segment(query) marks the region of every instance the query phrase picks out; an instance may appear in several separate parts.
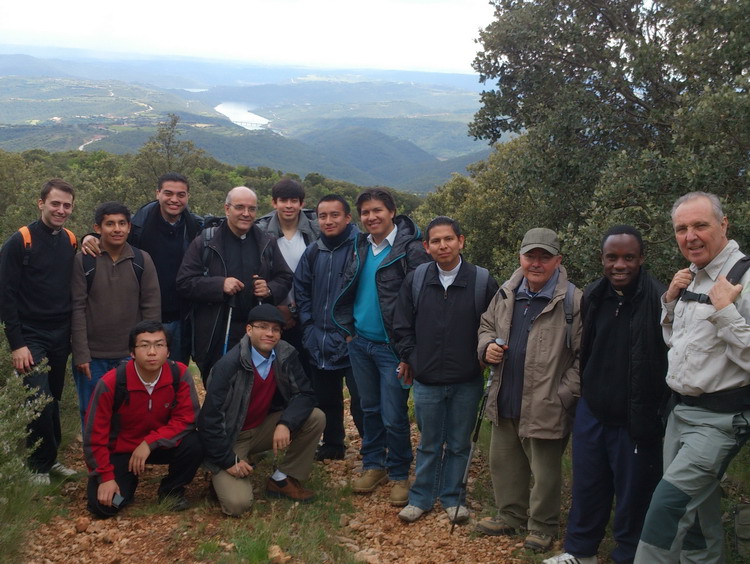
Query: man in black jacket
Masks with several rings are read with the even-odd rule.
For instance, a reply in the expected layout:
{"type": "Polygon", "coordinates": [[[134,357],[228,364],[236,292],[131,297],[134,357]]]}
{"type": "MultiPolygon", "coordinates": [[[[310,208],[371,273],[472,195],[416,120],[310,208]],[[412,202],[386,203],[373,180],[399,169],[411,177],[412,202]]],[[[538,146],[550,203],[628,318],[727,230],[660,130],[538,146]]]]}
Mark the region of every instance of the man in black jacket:
{"type": "Polygon", "coordinates": [[[60,179],[52,179],[43,186],[37,205],[40,211],[40,219],[14,233],[5,243],[0,254],[0,288],[2,303],[1,315],[16,371],[23,375],[24,383],[38,395],[47,395],[51,400],[29,427],[26,446],[35,447],[28,460],[33,483],[40,485],[50,485],[50,472],[62,477],[71,477],[76,473],[57,461],[57,453],[61,438],[59,403],[62,395],[67,358],[70,352],[71,318],[72,305],[70,287],[71,276],[77,244],[75,236],[63,226],[74,209],[74,191],[71,185],[60,179]],[[37,365],[46,358],[50,370],[38,370],[37,365]]]}
{"type": "Polygon", "coordinates": [[[608,230],[602,239],[601,254],[605,276],[586,287],[582,303],[583,327],[581,354],[581,374],[582,396],[578,404],[573,430],[573,497],[563,554],[545,560],[544,564],[578,563],[593,564],[597,563],[597,551],[609,520],[613,498],[616,498],[613,535],[617,544],[610,557],[619,564],[633,562],[649,501],[662,473],[663,410],[669,394],[665,381],[667,367],[667,349],[662,338],[660,323],[661,308],[660,299],[666,288],[641,268],[645,259],[641,234],[631,226],[619,225],[608,230]]]}
{"type": "Polygon", "coordinates": [[[468,461],[471,435],[483,386],[482,373],[476,353],[480,319],[498,289],[498,284],[487,272],[463,260],[460,254],[464,246],[464,238],[456,221],[443,215],[432,220],[426,230],[425,249],[435,262],[425,264],[408,274],[402,287],[394,317],[395,344],[400,358],[399,371],[403,378],[414,379],[413,393],[416,419],[421,435],[416,457],[415,480],[409,491],[409,503],[398,515],[402,521],[413,522],[431,509],[438,497],[450,520],[462,523],[467,522],[470,516],[460,497],[462,477],[468,461]]]}
{"type": "Polygon", "coordinates": [[[260,302],[277,304],[285,299],[291,287],[293,276],[284,259],[274,238],[260,230],[254,223],[257,210],[257,195],[250,189],[241,185],[229,191],[225,204],[226,221],[216,228],[207,229],[193,241],[186,252],[177,276],[177,289],[181,296],[193,303],[193,322],[194,336],[192,356],[199,368],[205,384],[214,363],[228,350],[238,343],[245,332],[245,321],[251,309],[260,302]]]}
{"type": "Polygon", "coordinates": [[[213,369],[198,424],[206,454],[204,463],[213,473],[212,482],[224,513],[231,516],[238,516],[249,509],[254,498],[249,476],[253,469],[248,460],[249,455],[273,449],[274,456],[286,451],[274,474],[267,479],[266,494],[273,497],[284,497],[303,502],[310,501],[314,494],[299,483],[307,479],[311,471],[316,448],[325,424],[325,415],[315,407],[315,393],[302,368],[297,351],[289,344],[280,340],[285,319],[278,309],[269,304],[262,304],[252,309],[247,319],[246,334],[236,346],[217,362],[213,369]]]}
{"type": "MultiPolygon", "coordinates": [[[[190,194],[188,178],[172,171],[159,177],[155,200],[144,205],[133,215],[127,243],[147,252],[154,262],[159,282],[161,298],[161,321],[171,336],[170,357],[174,360],[187,364],[189,360],[191,339],[189,322],[187,318],[187,303],[177,294],[176,277],[184,255],[189,245],[202,229],[203,221],[201,217],[191,213],[187,206],[190,194]]],[[[97,237],[85,236],[82,243],[82,252],[96,256],[100,253],[97,237]]]]}

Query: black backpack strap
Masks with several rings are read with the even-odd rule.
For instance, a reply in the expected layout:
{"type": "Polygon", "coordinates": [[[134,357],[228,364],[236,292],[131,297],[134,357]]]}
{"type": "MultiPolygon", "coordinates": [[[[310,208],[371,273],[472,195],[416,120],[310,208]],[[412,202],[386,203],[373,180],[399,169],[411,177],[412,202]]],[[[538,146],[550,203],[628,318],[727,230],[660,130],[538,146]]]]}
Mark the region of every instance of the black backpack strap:
{"type": "Polygon", "coordinates": [[[82,264],[84,275],[86,280],[87,288],[87,292],[90,292],[95,274],[96,270],[96,257],[86,254],[82,254],[82,264]]]}
{"type": "Polygon", "coordinates": [[[170,409],[174,409],[177,404],[178,392],[181,379],[180,370],[178,364],[173,360],[169,359],[168,362],[171,370],[172,378],[172,383],[174,395],[173,401],[170,405],[170,409]]]}
{"type": "Polygon", "coordinates": [[[726,277],[729,282],[734,285],[738,284],[747,271],[750,267],[750,257],[744,256],[733,265],[726,277]]]}
{"type": "Polygon", "coordinates": [[[145,269],[144,257],[143,253],[139,248],[135,247],[131,247],[134,253],[134,257],[132,262],[132,266],[140,288],[142,276],[145,269]]]}
{"type": "Polygon", "coordinates": [[[489,271],[482,267],[476,265],[475,295],[474,293],[475,311],[477,317],[481,316],[485,310],[485,302],[489,277],[489,271]]]}
{"type": "Polygon", "coordinates": [[[217,227],[215,226],[210,226],[204,228],[201,234],[203,244],[202,247],[202,252],[201,259],[203,267],[203,276],[208,276],[208,265],[210,253],[211,252],[208,246],[214,235],[217,227]]]}
{"type": "Polygon", "coordinates": [[[433,263],[431,262],[430,262],[420,264],[415,270],[411,288],[412,294],[412,310],[413,314],[416,314],[418,307],[419,296],[424,285],[428,267],[433,263]]]}
{"type": "Polygon", "coordinates": [[[569,281],[565,296],[563,302],[563,306],[566,322],[566,346],[572,350],[572,335],[573,313],[573,305],[576,287],[573,283],[569,281]]]}
{"type": "Polygon", "coordinates": [[[127,377],[126,373],[127,359],[118,365],[115,370],[116,374],[113,405],[112,411],[113,415],[118,412],[123,403],[129,403],[129,395],[127,389],[127,377]]]}

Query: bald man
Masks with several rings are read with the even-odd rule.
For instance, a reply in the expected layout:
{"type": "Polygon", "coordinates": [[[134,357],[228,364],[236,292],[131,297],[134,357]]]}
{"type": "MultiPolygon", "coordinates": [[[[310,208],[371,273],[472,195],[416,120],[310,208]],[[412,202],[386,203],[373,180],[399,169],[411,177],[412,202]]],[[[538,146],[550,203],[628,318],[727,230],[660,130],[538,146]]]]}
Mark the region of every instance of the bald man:
{"type": "Polygon", "coordinates": [[[270,303],[277,305],[287,296],[292,284],[293,275],[282,255],[274,238],[261,231],[255,224],[257,209],[257,194],[243,185],[229,190],[225,202],[226,219],[219,227],[206,228],[201,236],[195,239],[186,252],[177,277],[178,293],[193,303],[194,342],[193,357],[200,370],[205,385],[214,363],[228,350],[238,343],[245,330],[245,322],[251,309],[260,303],[270,303]]]}

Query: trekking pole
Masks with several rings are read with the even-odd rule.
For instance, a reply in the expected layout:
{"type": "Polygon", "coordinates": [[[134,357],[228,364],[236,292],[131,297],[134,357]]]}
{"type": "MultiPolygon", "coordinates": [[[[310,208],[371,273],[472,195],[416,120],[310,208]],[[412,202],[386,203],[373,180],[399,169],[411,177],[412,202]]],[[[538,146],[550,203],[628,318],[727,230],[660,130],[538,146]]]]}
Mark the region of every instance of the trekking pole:
{"type": "MultiPolygon", "coordinates": [[[[451,527],[450,534],[453,533],[456,523],[456,519],[458,515],[462,493],[466,493],[471,464],[478,440],[482,421],[485,411],[488,397],[489,389],[494,378],[496,370],[498,365],[494,365],[490,367],[489,377],[485,385],[472,440],[472,442],[466,467],[463,476],[458,498],[458,502],[456,505],[455,512],[451,527]]],[[[506,344],[505,340],[500,338],[496,338],[494,343],[502,347],[506,344]]]]}
{"type": "Polygon", "coordinates": [[[229,309],[227,322],[225,334],[225,339],[223,347],[223,355],[226,355],[228,346],[229,337],[232,318],[233,310],[236,304],[236,295],[231,295],[228,300],[229,309]]]}
{"type": "MultiPolygon", "coordinates": [[[[255,282],[260,280],[264,280],[260,276],[256,274],[257,275],[253,275],[253,291],[254,293],[255,282]]],[[[262,305],[263,303],[263,298],[259,297],[255,297],[257,298],[258,305],[262,305]]]]}

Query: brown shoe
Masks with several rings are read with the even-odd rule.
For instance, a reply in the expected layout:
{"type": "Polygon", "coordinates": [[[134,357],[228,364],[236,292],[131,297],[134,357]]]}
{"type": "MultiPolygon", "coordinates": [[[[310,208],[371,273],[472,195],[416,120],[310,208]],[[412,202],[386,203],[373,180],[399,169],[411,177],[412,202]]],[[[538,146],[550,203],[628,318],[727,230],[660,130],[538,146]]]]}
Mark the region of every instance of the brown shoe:
{"type": "Polygon", "coordinates": [[[365,471],[364,471],[362,475],[352,481],[352,490],[356,493],[370,493],[376,489],[378,485],[387,481],[388,480],[387,473],[384,469],[370,469],[365,471]]]}
{"type": "Polygon", "coordinates": [[[524,548],[529,549],[535,552],[544,552],[549,550],[553,541],[553,536],[537,531],[531,530],[525,540],[524,544],[524,548]]]}
{"type": "Polygon", "coordinates": [[[408,494],[410,485],[408,479],[403,480],[394,481],[390,494],[390,503],[394,506],[406,506],[408,502],[408,494]]]}
{"type": "Polygon", "coordinates": [[[313,492],[303,487],[298,480],[288,475],[286,479],[278,482],[269,477],[267,481],[266,492],[269,497],[286,498],[305,503],[313,500],[314,496],[313,492]]]}

